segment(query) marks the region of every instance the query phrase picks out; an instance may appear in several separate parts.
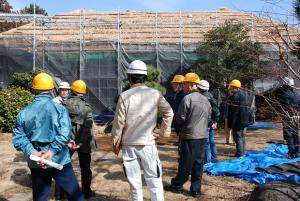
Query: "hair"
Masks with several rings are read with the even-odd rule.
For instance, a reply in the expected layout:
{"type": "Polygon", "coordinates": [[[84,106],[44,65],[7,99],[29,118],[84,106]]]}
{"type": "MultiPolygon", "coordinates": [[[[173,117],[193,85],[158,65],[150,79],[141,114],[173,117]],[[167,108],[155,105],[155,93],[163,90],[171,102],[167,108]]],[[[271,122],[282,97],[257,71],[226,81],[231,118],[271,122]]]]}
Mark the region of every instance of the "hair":
{"type": "Polygon", "coordinates": [[[140,83],[144,83],[147,77],[147,75],[139,74],[128,74],[128,79],[130,83],[135,84],[140,83]]]}
{"type": "Polygon", "coordinates": [[[70,94],[77,95],[84,95],[73,90],[70,90],[70,94]]]}
{"type": "Polygon", "coordinates": [[[285,90],[293,90],[293,87],[285,83],[282,85],[282,88],[285,90]]]}
{"type": "Polygon", "coordinates": [[[205,90],[198,87],[199,92],[202,93],[207,92],[209,90],[205,90]]]}
{"type": "Polygon", "coordinates": [[[34,90],[34,94],[37,95],[42,94],[46,95],[50,95],[51,94],[51,90],[34,90]]]}
{"type": "Polygon", "coordinates": [[[70,89],[63,88],[59,88],[57,91],[59,92],[61,90],[66,90],[70,91],[70,89]]]}

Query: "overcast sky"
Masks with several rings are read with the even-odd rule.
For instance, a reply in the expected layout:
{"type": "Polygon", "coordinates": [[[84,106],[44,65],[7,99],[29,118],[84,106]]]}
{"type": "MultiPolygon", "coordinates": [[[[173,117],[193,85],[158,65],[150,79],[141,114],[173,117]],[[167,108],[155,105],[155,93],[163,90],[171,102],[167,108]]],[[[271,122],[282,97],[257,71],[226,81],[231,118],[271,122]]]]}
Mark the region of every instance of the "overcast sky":
{"type": "MultiPolygon", "coordinates": [[[[36,0],[36,4],[40,6],[46,10],[51,17],[56,14],[69,12],[78,9],[86,9],[98,11],[119,11],[117,10],[124,11],[128,10],[135,11],[182,11],[186,10],[191,11],[213,11],[223,7],[243,11],[254,11],[278,13],[282,14],[276,16],[284,19],[289,15],[293,14],[293,0],[36,0]]],[[[33,0],[7,0],[12,5],[14,10],[18,10],[33,2],[33,0]]],[[[276,18],[274,15],[270,17],[276,18]]]]}

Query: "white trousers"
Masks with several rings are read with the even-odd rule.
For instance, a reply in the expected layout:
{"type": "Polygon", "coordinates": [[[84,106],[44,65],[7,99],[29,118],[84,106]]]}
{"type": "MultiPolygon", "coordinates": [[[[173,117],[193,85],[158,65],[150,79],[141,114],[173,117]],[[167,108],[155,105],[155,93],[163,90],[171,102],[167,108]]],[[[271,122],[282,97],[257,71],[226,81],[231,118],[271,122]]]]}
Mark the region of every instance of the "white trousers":
{"type": "Polygon", "coordinates": [[[151,201],[164,201],[164,195],[162,179],[162,169],[158,154],[156,145],[148,145],[146,146],[123,146],[122,149],[123,165],[124,169],[124,173],[128,180],[130,184],[132,199],[134,201],[143,201],[142,181],[140,164],[142,165],[144,172],[144,177],[148,188],[150,192],[151,201]]]}

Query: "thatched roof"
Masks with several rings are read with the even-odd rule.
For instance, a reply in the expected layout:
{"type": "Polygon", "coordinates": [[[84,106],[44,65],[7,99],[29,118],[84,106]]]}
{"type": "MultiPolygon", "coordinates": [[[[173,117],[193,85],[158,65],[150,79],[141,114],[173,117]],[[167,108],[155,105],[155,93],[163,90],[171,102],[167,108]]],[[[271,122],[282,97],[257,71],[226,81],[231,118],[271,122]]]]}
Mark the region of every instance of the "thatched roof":
{"type": "MultiPolygon", "coordinates": [[[[249,35],[253,41],[265,43],[273,42],[269,34],[274,35],[274,26],[280,23],[273,22],[269,19],[256,16],[250,13],[243,12],[221,8],[216,11],[192,11],[170,12],[134,12],[130,11],[117,13],[118,12],[97,12],[85,10],[77,10],[69,13],[61,14],[54,16],[50,22],[44,23],[37,23],[36,30],[36,36],[38,40],[51,41],[77,41],[83,39],[86,41],[118,41],[119,36],[122,43],[157,43],[180,43],[181,41],[185,43],[197,43],[203,40],[204,34],[211,29],[214,28],[228,20],[245,24],[250,28],[249,35]],[[118,16],[120,21],[120,29],[118,32],[118,16]],[[83,25],[80,28],[80,22],[83,25]]],[[[33,22],[2,33],[1,32],[0,37],[12,37],[16,38],[33,37],[33,22]]],[[[290,36],[296,39],[298,33],[298,29],[289,28],[290,36]]],[[[285,37],[287,35],[284,30],[283,26],[279,27],[285,37]]]]}

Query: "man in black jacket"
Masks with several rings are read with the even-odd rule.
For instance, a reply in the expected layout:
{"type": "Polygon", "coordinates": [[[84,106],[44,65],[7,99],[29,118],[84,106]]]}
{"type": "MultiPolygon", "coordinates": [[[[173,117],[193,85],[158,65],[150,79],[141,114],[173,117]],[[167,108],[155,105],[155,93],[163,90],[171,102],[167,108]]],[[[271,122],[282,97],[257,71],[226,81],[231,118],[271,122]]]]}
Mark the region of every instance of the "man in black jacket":
{"type": "Polygon", "coordinates": [[[249,115],[245,96],[240,90],[241,86],[241,82],[238,80],[232,80],[228,88],[228,97],[229,95],[228,102],[228,127],[232,129],[232,132],[233,136],[236,146],[236,152],[235,156],[237,157],[244,156],[245,154],[245,133],[246,129],[245,129],[248,124],[249,119],[249,115]]]}
{"type": "Polygon", "coordinates": [[[185,94],[182,88],[182,82],[184,81],[184,77],[185,76],[177,74],[179,75],[175,75],[172,81],[171,80],[171,84],[174,94],[174,95],[170,104],[173,110],[174,114],[176,114],[178,110],[178,107],[181,101],[185,95],[185,94]]]}
{"type": "Polygon", "coordinates": [[[299,122],[300,100],[299,95],[294,89],[294,79],[290,77],[286,77],[282,80],[284,81],[282,88],[283,93],[282,108],[284,109],[283,116],[282,121],[283,119],[283,136],[287,143],[288,147],[288,157],[291,158],[299,157],[299,148],[300,144],[299,135],[299,122]]]}

